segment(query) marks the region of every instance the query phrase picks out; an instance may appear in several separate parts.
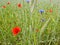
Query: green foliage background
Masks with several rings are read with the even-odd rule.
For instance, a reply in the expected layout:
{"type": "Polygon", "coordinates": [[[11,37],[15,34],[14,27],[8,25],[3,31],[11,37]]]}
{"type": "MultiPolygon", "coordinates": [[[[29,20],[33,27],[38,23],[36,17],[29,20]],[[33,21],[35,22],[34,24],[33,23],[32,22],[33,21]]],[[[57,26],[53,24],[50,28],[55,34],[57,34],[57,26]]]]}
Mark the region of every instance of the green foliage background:
{"type": "Polygon", "coordinates": [[[32,1],[32,3],[31,4],[26,2],[25,0],[17,0],[19,1],[15,0],[11,1],[13,0],[0,0],[0,45],[60,45],[60,8],[59,3],[60,1],[59,0],[55,1],[53,0],[51,4],[49,1],[43,1],[41,0],[39,3],[39,0],[36,0],[32,1]],[[13,36],[11,30],[12,32],[12,28],[16,26],[18,26],[22,28],[22,30],[17,36],[13,36]],[[40,9],[44,9],[45,11],[45,12],[41,15],[39,12],[40,9]],[[19,3],[23,4],[22,5],[22,8],[18,8],[17,5],[19,3]],[[51,9],[52,8],[53,9],[53,13],[47,12],[46,11],[47,10],[51,9]],[[34,8],[30,7],[33,5],[34,1],[36,1],[34,5],[34,8]],[[4,9],[1,7],[4,5],[6,5],[6,8],[4,9]],[[8,4],[7,6],[7,2],[10,2],[9,6],[8,4]],[[32,13],[31,10],[31,9],[33,9],[32,13]],[[43,18],[45,21],[42,21],[43,18]],[[35,31],[38,30],[38,32],[35,31]]]}

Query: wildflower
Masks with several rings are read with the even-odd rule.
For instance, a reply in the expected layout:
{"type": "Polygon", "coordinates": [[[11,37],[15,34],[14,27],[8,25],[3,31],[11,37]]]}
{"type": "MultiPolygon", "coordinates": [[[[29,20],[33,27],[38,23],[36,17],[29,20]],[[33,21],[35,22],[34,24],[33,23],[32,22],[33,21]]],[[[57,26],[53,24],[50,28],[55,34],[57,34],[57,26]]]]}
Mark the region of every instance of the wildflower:
{"type": "Polygon", "coordinates": [[[16,35],[20,32],[21,32],[21,28],[19,27],[14,27],[12,30],[13,35],[15,36],[16,35]]]}
{"type": "Polygon", "coordinates": [[[10,2],[6,3],[9,4],[10,4],[10,2]]]}
{"type": "Polygon", "coordinates": [[[6,6],[2,6],[2,8],[6,8],[6,6]]]}
{"type": "Polygon", "coordinates": [[[36,28],[36,32],[39,32],[38,28],[37,30],[36,28]]]}
{"type": "Polygon", "coordinates": [[[48,11],[51,13],[54,11],[51,9],[48,11]]]}
{"type": "Polygon", "coordinates": [[[44,11],[42,8],[41,10],[38,11],[42,14],[44,11]]]}
{"type": "Polygon", "coordinates": [[[29,1],[31,0],[26,0],[27,3],[31,2],[29,1]]]}
{"type": "Polygon", "coordinates": [[[16,5],[20,8],[22,7],[22,4],[18,3],[20,4],[16,5]]]}
{"type": "Polygon", "coordinates": [[[45,22],[46,21],[44,17],[43,19],[42,17],[41,22],[45,22]]]}

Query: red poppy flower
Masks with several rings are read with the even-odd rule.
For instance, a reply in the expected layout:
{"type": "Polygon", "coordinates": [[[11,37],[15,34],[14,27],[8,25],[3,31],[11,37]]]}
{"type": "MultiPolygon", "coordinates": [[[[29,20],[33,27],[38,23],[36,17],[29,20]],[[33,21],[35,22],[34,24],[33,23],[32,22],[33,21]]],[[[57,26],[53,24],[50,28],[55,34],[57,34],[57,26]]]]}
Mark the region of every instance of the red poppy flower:
{"type": "Polygon", "coordinates": [[[21,32],[21,28],[19,27],[14,27],[12,30],[13,35],[15,36],[16,35],[20,32],[21,32]]]}
{"type": "Polygon", "coordinates": [[[10,4],[10,2],[6,3],[9,4],[10,4]]]}
{"type": "Polygon", "coordinates": [[[17,6],[20,8],[23,6],[19,3],[17,6]]]}
{"type": "Polygon", "coordinates": [[[6,8],[6,6],[2,6],[2,8],[6,8]]]}
{"type": "Polygon", "coordinates": [[[53,10],[52,9],[49,10],[52,14],[53,10]]]}

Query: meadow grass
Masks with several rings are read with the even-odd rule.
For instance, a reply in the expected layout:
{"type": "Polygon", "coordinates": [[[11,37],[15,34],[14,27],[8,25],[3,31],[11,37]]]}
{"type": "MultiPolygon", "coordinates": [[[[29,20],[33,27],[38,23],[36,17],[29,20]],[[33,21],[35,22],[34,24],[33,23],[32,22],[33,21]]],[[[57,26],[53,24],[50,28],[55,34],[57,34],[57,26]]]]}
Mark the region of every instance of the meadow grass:
{"type": "Polygon", "coordinates": [[[12,3],[11,4],[12,0],[8,6],[7,3],[9,1],[4,2],[6,3],[1,3],[0,6],[0,45],[60,45],[60,9],[59,11],[60,7],[59,8],[58,4],[52,3],[39,2],[36,0],[35,0],[30,3],[25,2],[27,1],[21,0],[23,1],[20,0],[19,4],[20,2],[22,5],[21,9],[20,7],[19,9],[17,6],[18,3],[12,3]],[[13,36],[12,33],[12,28],[14,27],[17,26],[21,27],[22,30],[17,36],[13,36]],[[39,11],[40,9],[44,9],[45,11],[42,15],[39,11]],[[51,13],[46,11],[52,8],[53,10],[53,12],[51,13]],[[6,8],[2,8],[3,5],[6,5],[6,8]]]}

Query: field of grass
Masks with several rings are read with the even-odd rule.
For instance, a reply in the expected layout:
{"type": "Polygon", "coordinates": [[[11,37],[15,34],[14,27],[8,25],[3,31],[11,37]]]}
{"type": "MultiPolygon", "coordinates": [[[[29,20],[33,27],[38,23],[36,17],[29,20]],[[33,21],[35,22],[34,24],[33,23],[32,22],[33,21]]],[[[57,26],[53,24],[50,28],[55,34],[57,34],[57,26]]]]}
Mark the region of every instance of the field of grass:
{"type": "Polygon", "coordinates": [[[48,1],[43,1],[41,0],[41,3],[40,0],[31,0],[31,2],[27,2],[24,0],[18,0],[20,1],[12,0],[0,0],[0,45],[60,45],[60,5],[59,7],[60,3],[59,4],[60,1],[56,0],[54,3],[54,1],[50,2],[50,0],[48,1]],[[15,26],[16,27],[17,26],[21,28],[21,32],[20,32],[15,36],[13,35],[12,30],[15,26]],[[43,10],[45,11],[41,14],[42,13],[38,11],[42,9],[43,10]],[[18,4],[21,4],[21,7],[18,7],[18,4]],[[10,2],[9,3],[9,4],[6,3],[10,2]],[[52,11],[49,10],[52,9],[52,11]]]}

